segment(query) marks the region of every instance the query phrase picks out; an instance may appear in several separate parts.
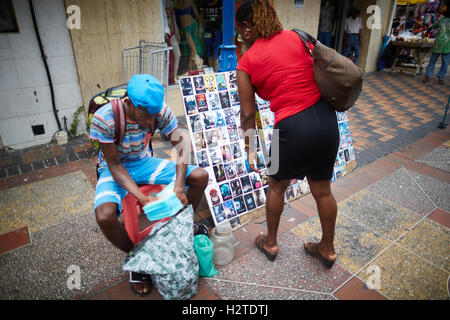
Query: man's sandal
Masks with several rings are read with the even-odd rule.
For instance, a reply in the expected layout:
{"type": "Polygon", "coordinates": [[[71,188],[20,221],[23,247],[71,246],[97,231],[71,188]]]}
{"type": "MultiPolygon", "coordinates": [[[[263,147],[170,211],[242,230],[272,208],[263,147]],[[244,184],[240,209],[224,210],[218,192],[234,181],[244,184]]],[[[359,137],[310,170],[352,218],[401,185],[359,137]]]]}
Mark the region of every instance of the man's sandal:
{"type": "Polygon", "coordinates": [[[275,260],[278,253],[274,254],[269,253],[264,247],[264,243],[266,236],[262,234],[261,234],[256,237],[255,242],[256,247],[266,256],[268,260],[272,262],[275,260]]]}
{"type": "Polygon", "coordinates": [[[153,285],[151,281],[151,277],[148,275],[134,272],[130,272],[130,279],[129,284],[130,288],[135,295],[139,297],[143,297],[148,295],[151,293],[153,285]],[[148,284],[147,291],[143,291],[145,290],[145,286],[142,287],[142,292],[141,290],[137,290],[134,286],[134,284],[148,284]]]}
{"type": "Polygon", "coordinates": [[[335,262],[335,260],[331,260],[326,258],[318,251],[316,243],[306,243],[305,241],[304,246],[304,248],[307,254],[311,255],[310,256],[318,258],[321,263],[328,269],[331,269],[335,262]]]}

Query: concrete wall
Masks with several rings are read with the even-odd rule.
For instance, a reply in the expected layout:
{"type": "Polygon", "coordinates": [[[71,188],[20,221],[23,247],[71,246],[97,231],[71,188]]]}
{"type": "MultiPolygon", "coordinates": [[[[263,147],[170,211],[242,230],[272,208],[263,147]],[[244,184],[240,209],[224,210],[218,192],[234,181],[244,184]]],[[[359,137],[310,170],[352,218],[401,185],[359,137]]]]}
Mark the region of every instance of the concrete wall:
{"type": "Polygon", "coordinates": [[[78,5],[81,11],[81,30],[70,30],[72,38],[84,105],[87,109],[89,101],[94,94],[121,83],[121,53],[123,49],[139,45],[139,40],[162,42],[162,33],[161,0],[65,0],[65,6],[78,5]]]}
{"type": "MultiPolygon", "coordinates": [[[[50,89],[34,29],[29,5],[27,0],[14,0],[13,4],[19,28],[19,33],[0,34],[0,136],[4,146],[15,148],[23,148],[39,144],[48,143],[58,129],[52,108],[50,89]],[[34,136],[31,126],[44,124],[45,135],[34,136]]],[[[62,126],[64,116],[71,119],[74,112],[82,104],[76,69],[70,37],[66,24],[66,17],[64,5],[62,0],[40,0],[34,2],[36,17],[41,37],[46,53],[55,91],[56,106],[59,111],[59,118],[62,126]]],[[[84,125],[80,122],[79,133],[84,129],[84,125]]]]}

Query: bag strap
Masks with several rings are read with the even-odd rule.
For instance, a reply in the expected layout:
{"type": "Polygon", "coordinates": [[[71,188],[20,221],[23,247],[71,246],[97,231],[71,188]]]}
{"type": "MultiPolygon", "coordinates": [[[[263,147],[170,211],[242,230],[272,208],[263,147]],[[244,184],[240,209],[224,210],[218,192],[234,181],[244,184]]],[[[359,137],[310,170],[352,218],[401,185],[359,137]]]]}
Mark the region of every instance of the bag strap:
{"type": "Polygon", "coordinates": [[[122,99],[113,99],[115,100],[111,100],[111,102],[113,110],[115,125],[115,131],[114,140],[116,145],[120,144],[120,143],[123,139],[125,131],[125,117],[123,104],[122,99]]]}
{"type": "Polygon", "coordinates": [[[314,44],[312,45],[316,45],[317,41],[316,39],[307,33],[299,29],[292,29],[292,31],[296,32],[304,44],[305,47],[308,53],[314,58],[313,52],[312,51],[309,47],[307,43],[308,42],[314,44]]]}

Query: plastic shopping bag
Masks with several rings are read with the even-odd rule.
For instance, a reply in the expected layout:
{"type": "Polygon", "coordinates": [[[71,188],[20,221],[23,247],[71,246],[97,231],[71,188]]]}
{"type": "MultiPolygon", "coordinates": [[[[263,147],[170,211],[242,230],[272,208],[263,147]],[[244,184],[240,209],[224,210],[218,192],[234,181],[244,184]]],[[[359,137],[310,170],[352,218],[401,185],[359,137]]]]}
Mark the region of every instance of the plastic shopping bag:
{"type": "Polygon", "coordinates": [[[128,254],[123,263],[123,270],[147,274],[151,276],[153,283],[165,300],[180,300],[189,299],[197,293],[198,289],[198,276],[199,266],[196,254],[194,250],[193,221],[194,213],[191,204],[176,215],[172,217],[169,221],[161,222],[154,226],[149,235],[142,241],[134,247],[132,251],[128,254]]]}
{"type": "Polygon", "coordinates": [[[218,272],[214,267],[213,260],[213,250],[214,246],[210,239],[204,234],[201,234],[194,237],[194,249],[197,255],[199,263],[199,276],[204,277],[211,277],[215,276],[218,272]]]}

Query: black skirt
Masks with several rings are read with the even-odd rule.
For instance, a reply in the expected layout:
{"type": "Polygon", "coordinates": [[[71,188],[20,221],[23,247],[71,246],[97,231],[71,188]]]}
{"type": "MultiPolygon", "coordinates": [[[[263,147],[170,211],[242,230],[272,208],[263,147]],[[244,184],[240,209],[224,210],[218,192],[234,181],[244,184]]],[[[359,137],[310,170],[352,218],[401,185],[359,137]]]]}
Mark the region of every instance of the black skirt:
{"type": "Polygon", "coordinates": [[[334,166],[339,146],[340,140],[339,132],[336,113],[329,103],[322,98],[316,104],[305,110],[282,120],[275,126],[272,141],[270,152],[269,175],[276,180],[297,179],[302,179],[308,175],[312,181],[320,181],[331,180],[334,166]],[[275,144],[277,139],[279,142],[278,147],[275,144]],[[279,135],[278,139],[276,130],[278,130],[279,135]]]}

